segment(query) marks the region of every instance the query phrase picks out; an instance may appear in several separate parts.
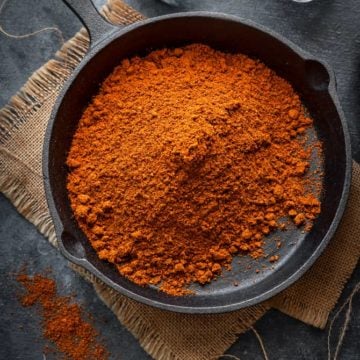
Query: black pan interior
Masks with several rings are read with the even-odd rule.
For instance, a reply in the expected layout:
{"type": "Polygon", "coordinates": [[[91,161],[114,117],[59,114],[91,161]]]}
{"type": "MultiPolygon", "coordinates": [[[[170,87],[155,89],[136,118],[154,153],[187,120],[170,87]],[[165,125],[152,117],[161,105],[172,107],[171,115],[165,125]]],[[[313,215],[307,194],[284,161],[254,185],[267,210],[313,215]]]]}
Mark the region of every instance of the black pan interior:
{"type": "Polygon", "coordinates": [[[112,284],[113,287],[147,303],[174,310],[192,312],[212,312],[229,310],[249,305],[272,295],[299,276],[301,272],[313,262],[328,240],[327,234],[333,223],[339,206],[344,187],[347,159],[343,127],[336,107],[328,89],[330,77],[325,67],[315,60],[307,59],[274,37],[260,30],[225,17],[180,16],[156,21],[151,21],[141,26],[136,26],[120,35],[115,35],[101,44],[102,49],[90,52],[86,58],[87,62],[73,80],[61,102],[49,133],[48,173],[50,188],[58,217],[54,216],[55,222],[61,223],[65,229],[61,237],[64,248],[75,258],[84,259],[82,263],[90,263],[101,273],[100,277],[112,284]],[[98,89],[99,85],[112,70],[123,58],[135,55],[144,55],[150,50],[167,46],[172,47],[195,42],[201,42],[221,50],[231,52],[240,52],[260,59],[280,75],[289,80],[301,95],[304,103],[314,118],[316,131],[313,135],[322,139],[324,146],[324,164],[315,155],[314,162],[323,167],[324,175],[322,202],[322,212],[310,233],[304,234],[295,229],[275,234],[267,241],[268,253],[275,251],[273,236],[281,237],[284,245],[278,252],[281,258],[271,269],[267,260],[254,261],[244,257],[235,259],[232,272],[225,272],[222,278],[204,287],[196,287],[196,295],[181,297],[171,297],[153,288],[141,288],[120,276],[111,265],[99,260],[73,218],[66,191],[66,168],[64,164],[71,140],[82,112],[98,89]],[[260,273],[256,274],[256,269],[261,269],[260,273]],[[262,264],[268,268],[263,270],[262,264]]]}

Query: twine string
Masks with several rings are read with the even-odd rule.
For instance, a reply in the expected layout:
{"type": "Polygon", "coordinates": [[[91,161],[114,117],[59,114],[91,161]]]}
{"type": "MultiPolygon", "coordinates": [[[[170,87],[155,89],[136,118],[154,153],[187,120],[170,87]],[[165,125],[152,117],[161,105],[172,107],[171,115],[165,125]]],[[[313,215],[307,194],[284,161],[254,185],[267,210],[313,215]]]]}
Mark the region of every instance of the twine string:
{"type": "MultiPolygon", "coordinates": [[[[46,31],[55,32],[60,40],[62,46],[65,43],[62,31],[57,27],[56,26],[46,27],[26,34],[16,35],[17,34],[12,34],[5,30],[3,26],[0,23],[0,33],[10,38],[17,39],[17,40],[24,39],[28,38],[46,31]]],[[[4,0],[0,7],[0,16],[3,12],[5,7],[5,5],[9,3],[9,0],[4,0]]]]}
{"type": "MultiPolygon", "coordinates": [[[[329,327],[328,335],[327,340],[328,360],[337,360],[339,356],[342,345],[351,320],[351,316],[353,307],[353,300],[355,296],[360,290],[360,283],[357,283],[349,296],[344,302],[335,314],[331,320],[329,327]],[[337,320],[343,311],[347,307],[343,324],[341,327],[333,358],[332,357],[331,345],[330,345],[332,333],[335,321],[337,320]]],[[[257,339],[260,345],[261,349],[263,353],[264,360],[269,360],[264,344],[263,339],[254,327],[250,327],[257,339]]],[[[224,354],[217,359],[225,359],[242,360],[238,357],[230,354],[224,354]]]]}
{"type": "MultiPolygon", "coordinates": [[[[17,35],[18,34],[12,34],[5,30],[1,23],[0,19],[0,34],[2,34],[9,38],[17,40],[26,39],[44,32],[53,32],[57,35],[60,42],[60,48],[63,48],[64,54],[62,66],[68,73],[69,76],[74,69],[72,65],[71,67],[70,61],[69,54],[69,49],[64,47],[65,43],[63,33],[58,27],[54,26],[46,27],[29,33],[17,35]]],[[[53,94],[58,92],[62,85],[63,84],[59,84],[52,89],[52,90],[48,92],[47,96],[41,99],[34,99],[34,106],[40,105],[53,95],[53,94]]],[[[5,6],[9,4],[10,0],[4,0],[0,6],[0,18],[4,11],[5,6]]],[[[23,114],[18,114],[19,118],[23,118],[23,114]]]]}
{"type": "MultiPolygon", "coordinates": [[[[264,345],[264,342],[261,336],[253,326],[250,327],[250,328],[256,337],[260,345],[262,352],[264,360],[269,360],[269,358],[264,345]]],[[[224,354],[220,356],[219,355],[218,359],[226,359],[224,358],[236,360],[241,360],[240,357],[234,355],[228,354],[224,354]]]]}
{"type": "Polygon", "coordinates": [[[251,329],[255,335],[259,343],[263,354],[264,360],[269,360],[269,358],[268,356],[265,348],[264,343],[260,335],[255,328],[251,326],[250,330],[251,329]]]}
{"type": "MultiPolygon", "coordinates": [[[[360,291],[360,282],[354,288],[349,296],[335,314],[330,323],[327,340],[328,360],[337,360],[351,320],[353,300],[354,296],[360,291]],[[332,358],[332,353],[330,344],[333,331],[334,324],[346,307],[345,317],[340,332],[336,346],[333,359],[332,358]]],[[[12,34],[5,30],[0,22],[0,33],[9,38],[17,40],[26,39],[44,32],[54,32],[60,41],[62,47],[65,43],[63,32],[58,27],[54,26],[46,27],[24,34],[12,34]]],[[[264,360],[269,360],[262,338],[255,328],[251,327],[251,329],[258,341],[263,354],[264,360]]],[[[229,354],[224,354],[218,358],[240,360],[239,357],[229,354]]],[[[0,6],[0,16],[3,14],[5,7],[9,4],[10,0],[4,0],[0,6]]],[[[65,59],[63,66],[71,72],[72,68],[68,63],[68,59],[65,59]]],[[[46,100],[53,92],[52,92],[44,99],[46,100]]],[[[66,48],[66,54],[69,52],[66,48]]],[[[42,356],[46,359],[45,355],[42,356]]],[[[57,89],[53,90],[57,92],[57,89]]]]}
{"type": "Polygon", "coordinates": [[[330,323],[329,328],[327,340],[328,354],[328,360],[331,360],[331,356],[332,354],[330,345],[332,332],[335,322],[347,305],[347,309],[345,314],[345,318],[342,326],[340,332],[336,346],[334,356],[332,360],[337,360],[348,328],[351,318],[352,308],[352,304],[354,296],[359,292],[360,288],[360,283],[357,283],[349,296],[335,314],[330,323]]]}

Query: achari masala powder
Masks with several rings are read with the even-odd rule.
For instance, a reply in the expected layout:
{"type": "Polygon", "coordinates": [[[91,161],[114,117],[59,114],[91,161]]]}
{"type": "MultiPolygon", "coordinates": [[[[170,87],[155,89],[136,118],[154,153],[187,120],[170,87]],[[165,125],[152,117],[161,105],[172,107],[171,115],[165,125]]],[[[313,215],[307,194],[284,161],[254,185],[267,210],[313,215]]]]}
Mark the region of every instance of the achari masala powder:
{"type": "Polygon", "coordinates": [[[21,304],[25,307],[37,305],[43,319],[42,324],[43,335],[55,345],[55,349],[64,355],[60,358],[70,360],[108,360],[109,354],[105,347],[99,341],[99,335],[90,322],[84,319],[85,314],[82,308],[77,304],[72,302],[72,298],[58,295],[55,282],[53,279],[37,274],[32,277],[25,274],[18,274],[17,281],[21,283],[27,292],[21,297],[21,304]]]}
{"type": "Polygon", "coordinates": [[[222,53],[199,43],[180,48],[156,50],[143,58],[137,57],[123,60],[106,80],[83,114],[71,145],[67,160],[69,170],[67,186],[72,208],[76,219],[100,258],[114,264],[120,273],[139,285],[159,285],[160,289],[172,295],[188,294],[187,285],[193,282],[206,284],[219,275],[224,268],[229,268],[234,255],[239,254],[262,257],[264,238],[277,228],[284,229],[283,217],[290,217],[295,225],[308,230],[320,211],[319,193],[308,175],[311,155],[314,147],[320,148],[320,144],[308,141],[307,131],[313,126],[313,120],[307,115],[299,97],[289,83],[259,61],[240,54],[222,53]]]}

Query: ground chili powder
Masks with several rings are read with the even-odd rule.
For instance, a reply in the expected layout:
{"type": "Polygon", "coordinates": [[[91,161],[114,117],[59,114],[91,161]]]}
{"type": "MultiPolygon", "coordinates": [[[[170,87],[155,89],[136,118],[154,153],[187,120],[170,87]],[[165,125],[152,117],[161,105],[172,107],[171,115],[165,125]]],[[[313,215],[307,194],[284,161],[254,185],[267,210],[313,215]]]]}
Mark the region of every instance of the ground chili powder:
{"type": "Polygon", "coordinates": [[[27,292],[21,299],[22,306],[32,306],[36,304],[40,305],[43,318],[43,333],[45,337],[53,342],[61,353],[64,354],[66,359],[73,360],[104,360],[108,359],[108,354],[105,348],[97,341],[98,333],[89,322],[84,320],[84,313],[78,305],[71,302],[70,298],[57,295],[55,281],[41,275],[37,275],[30,277],[25,274],[19,274],[16,279],[26,288],[27,292]]]}
{"type": "Polygon", "coordinates": [[[123,61],[103,83],[99,92],[84,112],[72,142],[67,161],[69,169],[67,187],[75,217],[100,258],[114,264],[120,273],[140,285],[157,284],[166,293],[177,295],[188,293],[184,287],[192,282],[207,283],[220,274],[224,266],[229,268],[233,255],[240,253],[258,257],[263,255],[262,247],[265,236],[274,230],[286,227],[280,220],[287,216],[297,225],[309,229],[314,219],[320,211],[319,195],[308,176],[311,155],[315,145],[319,149],[319,144],[308,143],[307,130],[312,127],[313,121],[306,113],[298,96],[288,82],[278,76],[261,62],[240,54],[226,54],[199,43],[180,48],[156,50],[143,58],[135,57],[123,61]]]}

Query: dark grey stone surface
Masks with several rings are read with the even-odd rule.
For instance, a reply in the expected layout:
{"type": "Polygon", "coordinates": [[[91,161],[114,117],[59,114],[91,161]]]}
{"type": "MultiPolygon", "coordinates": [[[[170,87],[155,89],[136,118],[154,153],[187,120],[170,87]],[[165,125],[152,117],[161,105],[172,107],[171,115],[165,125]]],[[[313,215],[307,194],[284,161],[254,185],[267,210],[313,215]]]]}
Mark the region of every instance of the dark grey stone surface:
{"type": "MultiPolygon", "coordinates": [[[[35,273],[51,268],[60,290],[63,294],[77,293],[76,300],[88,311],[94,314],[94,321],[112,355],[112,359],[146,359],[150,358],[141,348],[135,339],[117,320],[110,310],[98,299],[91,286],[68,268],[67,263],[28,222],[21,217],[4,197],[0,197],[0,359],[14,359],[29,360],[42,359],[43,346],[46,342],[41,335],[39,317],[34,309],[22,309],[17,300],[20,288],[13,277],[25,264],[29,273],[35,273]]],[[[127,2],[148,16],[154,16],[171,12],[195,10],[219,11],[252,19],[286,36],[305,49],[330,63],[335,70],[340,98],[351,132],[355,158],[360,161],[360,8],[357,0],[316,0],[308,4],[298,4],[288,0],[178,0],[179,6],[172,7],[155,0],[131,0],[127,2]]],[[[263,338],[270,359],[327,359],[327,331],[315,329],[276,311],[270,311],[255,326],[263,338]]],[[[30,38],[18,40],[8,38],[0,33],[0,107],[4,105],[36,69],[53,56],[60,44],[58,35],[53,32],[44,32],[30,38]]],[[[3,29],[13,34],[22,34],[40,29],[47,26],[57,26],[62,32],[65,39],[71,37],[80,26],[79,22],[60,0],[9,0],[0,14],[0,24],[3,29]]],[[[360,299],[356,298],[354,302],[353,316],[339,359],[360,359],[360,299]]],[[[253,333],[249,332],[240,337],[228,352],[243,359],[262,359],[259,346],[253,333]]],[[[344,291],[340,303],[346,298],[360,278],[359,267],[354,273],[344,291]]],[[[334,333],[338,332],[343,317],[336,324],[334,333]]],[[[97,5],[101,5],[104,0],[96,0],[97,5]]],[[[5,0],[0,0],[1,7],[5,0]]]]}

